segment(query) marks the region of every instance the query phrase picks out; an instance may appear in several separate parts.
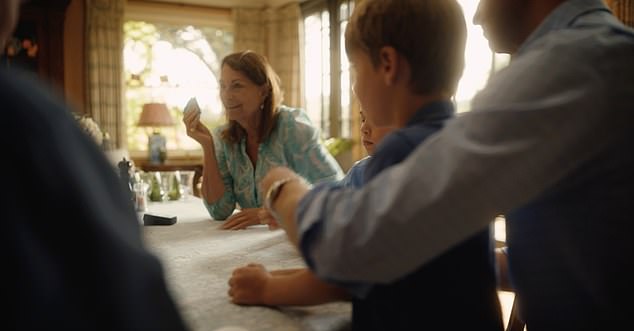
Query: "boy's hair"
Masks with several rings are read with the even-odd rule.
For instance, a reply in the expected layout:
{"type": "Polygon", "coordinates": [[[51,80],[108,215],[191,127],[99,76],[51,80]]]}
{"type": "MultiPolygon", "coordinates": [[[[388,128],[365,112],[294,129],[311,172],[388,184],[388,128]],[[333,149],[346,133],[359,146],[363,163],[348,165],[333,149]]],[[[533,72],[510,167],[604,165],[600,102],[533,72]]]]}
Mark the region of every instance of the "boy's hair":
{"type": "Polygon", "coordinates": [[[379,52],[382,47],[391,46],[408,61],[412,71],[410,84],[413,92],[417,94],[443,93],[454,94],[464,68],[464,53],[466,37],[466,25],[461,6],[454,0],[364,0],[354,10],[345,31],[345,45],[347,53],[362,51],[368,54],[375,67],[380,63],[379,52]]]}
{"type": "MultiPolygon", "coordinates": [[[[265,57],[250,50],[243,51],[230,54],[223,58],[221,66],[227,65],[233,70],[237,71],[243,74],[257,86],[265,86],[267,93],[262,105],[263,107],[260,113],[258,139],[259,142],[264,141],[274,129],[277,116],[277,108],[281,103],[283,98],[283,94],[280,87],[280,81],[278,76],[274,71],[265,57]]],[[[230,143],[238,143],[246,134],[243,128],[236,122],[230,120],[226,129],[221,133],[221,137],[226,141],[230,143]]]]}

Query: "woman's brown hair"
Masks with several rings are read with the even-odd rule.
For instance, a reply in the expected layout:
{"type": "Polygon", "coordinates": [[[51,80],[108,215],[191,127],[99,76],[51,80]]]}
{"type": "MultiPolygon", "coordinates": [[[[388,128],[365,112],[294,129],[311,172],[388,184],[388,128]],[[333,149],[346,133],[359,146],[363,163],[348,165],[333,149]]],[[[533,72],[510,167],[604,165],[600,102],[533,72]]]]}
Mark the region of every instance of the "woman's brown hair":
{"type": "MultiPolygon", "coordinates": [[[[266,96],[262,105],[258,130],[258,141],[262,142],[269,136],[274,129],[277,117],[278,107],[282,101],[282,93],[280,87],[279,78],[270,65],[265,57],[249,50],[229,54],[222,59],[221,67],[227,65],[233,70],[240,72],[255,84],[266,88],[266,96]]],[[[229,120],[228,126],[221,134],[221,138],[230,143],[239,143],[246,135],[246,131],[235,121],[229,120]]]]}

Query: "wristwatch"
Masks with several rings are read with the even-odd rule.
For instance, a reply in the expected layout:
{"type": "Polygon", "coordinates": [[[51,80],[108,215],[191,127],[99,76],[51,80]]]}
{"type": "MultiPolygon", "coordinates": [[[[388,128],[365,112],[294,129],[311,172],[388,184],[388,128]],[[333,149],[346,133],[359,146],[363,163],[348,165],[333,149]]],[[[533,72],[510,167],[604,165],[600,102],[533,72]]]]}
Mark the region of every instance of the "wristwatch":
{"type": "Polygon", "coordinates": [[[275,201],[278,197],[284,185],[289,182],[295,180],[299,180],[299,177],[285,177],[274,182],[269,188],[265,195],[264,206],[279,224],[283,227],[282,221],[277,212],[273,209],[273,205],[275,201]]]}

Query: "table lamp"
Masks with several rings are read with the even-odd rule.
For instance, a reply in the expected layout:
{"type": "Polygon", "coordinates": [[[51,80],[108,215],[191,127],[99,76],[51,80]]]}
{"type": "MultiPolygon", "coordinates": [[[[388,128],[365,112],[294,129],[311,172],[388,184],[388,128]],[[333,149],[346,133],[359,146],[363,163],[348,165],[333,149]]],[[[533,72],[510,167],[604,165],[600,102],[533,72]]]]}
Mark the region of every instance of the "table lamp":
{"type": "Polygon", "coordinates": [[[142,127],[151,127],[154,129],[152,134],[148,136],[148,148],[149,162],[153,164],[160,164],[164,163],[167,156],[166,139],[160,132],[159,128],[173,126],[174,122],[165,103],[145,103],[143,107],[137,126],[142,127]]]}

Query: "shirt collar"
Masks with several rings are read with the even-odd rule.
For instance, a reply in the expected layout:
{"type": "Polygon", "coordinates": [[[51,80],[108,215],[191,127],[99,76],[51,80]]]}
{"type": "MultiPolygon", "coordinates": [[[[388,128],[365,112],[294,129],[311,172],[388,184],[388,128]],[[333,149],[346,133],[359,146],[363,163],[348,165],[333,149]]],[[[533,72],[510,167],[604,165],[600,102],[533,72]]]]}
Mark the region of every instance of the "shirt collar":
{"type": "Polygon", "coordinates": [[[534,42],[548,34],[549,32],[566,28],[572,26],[578,17],[591,11],[597,11],[597,10],[610,12],[609,10],[601,0],[569,0],[562,3],[550,13],[538,27],[535,31],[534,30],[521,46],[518,52],[520,54],[529,49],[534,42]]]}
{"type": "Polygon", "coordinates": [[[425,121],[434,120],[444,120],[449,118],[453,116],[454,112],[454,106],[452,102],[447,100],[440,101],[435,101],[425,105],[418,110],[407,123],[406,126],[411,126],[425,121]]]}

